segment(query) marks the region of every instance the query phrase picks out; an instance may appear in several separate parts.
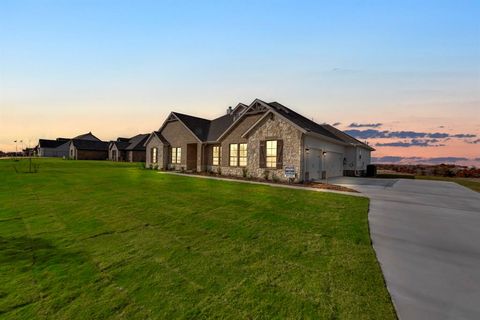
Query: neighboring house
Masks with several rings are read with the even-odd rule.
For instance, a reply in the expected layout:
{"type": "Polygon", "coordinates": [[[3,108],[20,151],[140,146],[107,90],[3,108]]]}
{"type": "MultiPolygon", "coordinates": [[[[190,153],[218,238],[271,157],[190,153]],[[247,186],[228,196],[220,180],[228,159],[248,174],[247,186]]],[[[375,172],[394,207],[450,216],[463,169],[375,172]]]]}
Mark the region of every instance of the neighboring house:
{"type": "Polygon", "coordinates": [[[56,140],[40,139],[37,148],[37,152],[39,157],[68,157],[69,153],[69,147],[68,143],[71,139],[63,138],[57,138],[56,140]]]}
{"type": "Polygon", "coordinates": [[[144,145],[146,141],[150,134],[140,134],[130,138],[118,138],[117,141],[111,141],[108,148],[109,156],[109,160],[116,161],[141,162],[145,162],[146,158],[146,150],[144,145]]]}
{"type": "Polygon", "coordinates": [[[112,161],[126,161],[126,148],[129,144],[129,138],[122,138],[118,137],[116,141],[111,141],[109,142],[108,151],[108,159],[112,161]]]}
{"type": "Polygon", "coordinates": [[[162,169],[194,171],[213,171],[228,175],[245,176],[283,180],[288,180],[287,174],[294,175],[294,181],[320,180],[330,177],[346,175],[364,175],[370,160],[370,154],[374,149],[366,144],[329,125],[316,123],[311,120],[276,102],[269,103],[256,99],[248,106],[240,103],[234,109],[229,108],[226,115],[213,120],[209,120],[174,112],[170,114],[159,130],[151,133],[146,142],[146,166],[162,169]]]}
{"type": "MultiPolygon", "coordinates": [[[[57,138],[56,140],[40,139],[38,144],[36,148],[38,156],[41,157],[61,157],[68,158],[70,155],[70,143],[69,143],[72,139],[69,138],[57,138]]],[[[101,141],[90,132],[85,134],[74,137],[73,139],[95,141],[101,141]]]]}
{"type": "Polygon", "coordinates": [[[108,147],[109,143],[107,142],[94,140],[72,139],[69,143],[69,158],[77,160],[104,160],[108,159],[108,147]]]}

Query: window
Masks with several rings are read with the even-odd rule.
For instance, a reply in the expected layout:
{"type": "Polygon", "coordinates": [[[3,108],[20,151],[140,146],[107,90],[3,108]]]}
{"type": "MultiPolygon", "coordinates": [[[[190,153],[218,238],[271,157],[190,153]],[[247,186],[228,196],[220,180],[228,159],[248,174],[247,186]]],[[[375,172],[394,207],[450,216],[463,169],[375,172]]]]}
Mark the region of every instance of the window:
{"type": "Polygon", "coordinates": [[[241,144],[239,144],[239,166],[246,166],[247,164],[247,144],[245,143],[241,144]]]}
{"type": "Polygon", "coordinates": [[[237,166],[238,164],[238,144],[230,144],[230,158],[229,165],[232,166],[237,166]]]}
{"type": "Polygon", "coordinates": [[[221,147],[219,146],[214,146],[213,149],[213,154],[212,165],[220,165],[220,161],[221,147]]]}
{"type": "MultiPolygon", "coordinates": [[[[259,168],[268,168],[283,169],[283,140],[261,140],[259,148],[259,168]]],[[[307,154],[309,152],[307,148],[306,150],[307,154]]]]}
{"type": "Polygon", "coordinates": [[[171,151],[171,163],[174,164],[180,164],[181,162],[181,148],[172,148],[171,151]]]}
{"type": "Polygon", "coordinates": [[[276,168],[277,166],[277,143],[276,139],[271,141],[266,141],[266,167],[269,168],[276,168]]]}
{"type": "Polygon", "coordinates": [[[230,144],[230,154],[229,165],[232,166],[246,166],[247,164],[247,145],[246,143],[242,143],[240,144],[230,144]]]}
{"type": "Polygon", "coordinates": [[[157,163],[158,159],[158,150],[156,147],[151,149],[151,162],[153,163],[157,163]]]}

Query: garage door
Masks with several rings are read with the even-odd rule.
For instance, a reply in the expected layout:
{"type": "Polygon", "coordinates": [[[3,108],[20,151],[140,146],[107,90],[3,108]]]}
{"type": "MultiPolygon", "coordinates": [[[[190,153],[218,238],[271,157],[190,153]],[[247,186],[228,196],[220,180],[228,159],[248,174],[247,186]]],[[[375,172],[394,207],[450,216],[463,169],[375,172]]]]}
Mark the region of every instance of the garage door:
{"type": "Polygon", "coordinates": [[[344,158],[343,154],[331,152],[327,152],[325,158],[326,165],[327,177],[332,177],[343,176],[343,158],[344,158]]]}

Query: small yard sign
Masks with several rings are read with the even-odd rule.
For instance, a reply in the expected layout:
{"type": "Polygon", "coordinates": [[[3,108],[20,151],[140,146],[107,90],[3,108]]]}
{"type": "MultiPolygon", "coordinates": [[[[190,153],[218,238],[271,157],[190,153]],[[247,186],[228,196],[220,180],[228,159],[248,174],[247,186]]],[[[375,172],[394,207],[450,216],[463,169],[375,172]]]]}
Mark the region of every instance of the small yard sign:
{"type": "Polygon", "coordinates": [[[293,166],[286,166],[285,169],[285,177],[288,178],[295,178],[295,167],[293,166]]]}

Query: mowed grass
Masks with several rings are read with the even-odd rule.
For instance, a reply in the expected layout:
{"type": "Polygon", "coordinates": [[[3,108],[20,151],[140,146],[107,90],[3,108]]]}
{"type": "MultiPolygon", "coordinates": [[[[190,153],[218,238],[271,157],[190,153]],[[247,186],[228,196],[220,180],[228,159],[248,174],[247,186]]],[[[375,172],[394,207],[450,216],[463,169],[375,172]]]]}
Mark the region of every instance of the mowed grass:
{"type": "Polygon", "coordinates": [[[8,319],[175,319],[225,318],[230,319],[302,318],[337,319],[394,319],[395,314],[370,242],[367,220],[368,199],[349,196],[168,175],[141,169],[138,164],[34,159],[41,166],[37,174],[15,173],[13,165],[26,169],[27,161],[0,160],[0,317],[8,319]]]}
{"type": "Polygon", "coordinates": [[[433,176],[415,176],[415,179],[430,180],[436,180],[454,182],[470,189],[477,192],[480,192],[480,183],[478,180],[474,180],[470,178],[445,177],[433,176]]]}

